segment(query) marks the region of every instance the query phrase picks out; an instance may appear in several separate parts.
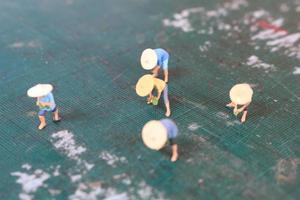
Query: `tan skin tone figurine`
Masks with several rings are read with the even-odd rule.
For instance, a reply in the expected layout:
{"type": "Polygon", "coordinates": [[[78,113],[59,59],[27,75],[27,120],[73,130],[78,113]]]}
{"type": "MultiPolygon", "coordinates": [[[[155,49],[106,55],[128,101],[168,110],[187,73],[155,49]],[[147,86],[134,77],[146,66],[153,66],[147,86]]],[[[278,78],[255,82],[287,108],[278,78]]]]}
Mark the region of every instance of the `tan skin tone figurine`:
{"type": "MultiPolygon", "coordinates": [[[[161,67],[157,66],[153,68],[155,69],[152,70],[152,72],[155,78],[156,77],[157,77],[159,72],[160,68],[161,67]]],[[[169,80],[168,75],[168,70],[166,69],[162,70],[164,71],[164,82],[167,83],[168,83],[168,78],[169,80]]]]}
{"type": "Polygon", "coordinates": [[[167,84],[163,81],[159,79],[153,77],[154,81],[154,88],[156,88],[157,92],[157,97],[153,96],[152,91],[149,94],[147,100],[147,104],[150,104],[153,100],[155,97],[158,101],[160,99],[162,92],[164,93],[163,96],[166,109],[165,116],[169,117],[171,115],[170,102],[169,104],[168,93],[168,88],[167,84]]]}
{"type": "Polygon", "coordinates": [[[231,102],[225,106],[232,108],[236,108],[234,109],[234,113],[236,116],[240,113],[243,112],[242,119],[241,117],[241,121],[243,124],[246,120],[248,112],[248,109],[247,109],[250,104],[250,103],[243,105],[238,110],[237,106],[239,106],[233,102],[231,102]]]}
{"type": "Polygon", "coordinates": [[[231,102],[226,105],[227,107],[234,108],[233,111],[233,112],[236,117],[239,113],[243,112],[241,119],[241,121],[243,124],[246,120],[248,112],[248,108],[250,104],[252,101],[253,91],[250,85],[246,83],[240,83],[233,86],[230,91],[229,94],[231,101],[231,102]],[[237,107],[240,106],[240,108],[237,107]]]}

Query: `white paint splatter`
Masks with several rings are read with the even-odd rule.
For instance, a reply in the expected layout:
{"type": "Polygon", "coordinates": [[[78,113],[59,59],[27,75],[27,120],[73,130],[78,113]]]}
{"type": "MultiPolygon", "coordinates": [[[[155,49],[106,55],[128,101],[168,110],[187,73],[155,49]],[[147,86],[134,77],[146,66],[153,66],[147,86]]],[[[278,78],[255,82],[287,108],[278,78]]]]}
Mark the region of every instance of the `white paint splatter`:
{"type": "Polygon", "coordinates": [[[116,167],[118,163],[124,164],[128,163],[127,159],[124,157],[119,157],[114,154],[112,154],[107,151],[104,151],[99,155],[99,159],[100,158],[106,161],[107,164],[113,167],[116,167]]]}
{"type": "MultiPolygon", "coordinates": [[[[280,30],[267,29],[269,30],[263,30],[259,32],[250,38],[253,40],[264,40],[275,39],[280,37],[288,35],[287,34],[287,32],[282,30],[278,31],[280,30]]],[[[284,21],[283,17],[278,19],[274,20],[269,23],[273,25],[274,26],[280,27],[283,25],[284,21]]],[[[257,26],[252,26],[251,29],[252,32],[256,32],[258,30],[257,26]]],[[[265,15],[267,14],[266,11],[258,11],[256,12],[261,12],[265,15]]],[[[261,17],[257,17],[252,21],[254,22],[260,18],[261,17]]],[[[254,16],[256,15],[254,14],[253,14],[254,16]]]]}
{"type": "Polygon", "coordinates": [[[29,41],[26,46],[29,48],[36,48],[41,47],[41,46],[40,42],[36,41],[29,41]]]}
{"type": "MultiPolygon", "coordinates": [[[[271,51],[269,52],[275,52],[281,50],[282,53],[290,57],[294,57],[300,59],[300,43],[299,45],[300,37],[300,32],[296,33],[288,33],[286,30],[279,28],[284,26],[284,18],[274,19],[268,12],[263,10],[258,10],[260,11],[255,11],[250,14],[245,16],[244,20],[244,24],[248,26],[251,22],[251,26],[250,30],[254,35],[250,38],[254,41],[258,41],[257,40],[265,42],[265,46],[271,51]],[[271,23],[269,24],[275,27],[265,30],[261,30],[257,32],[260,28],[258,27],[256,23],[261,18],[271,23]]],[[[256,47],[257,45],[255,42],[254,44],[256,47]]]]}
{"type": "Polygon", "coordinates": [[[241,125],[241,122],[237,120],[233,120],[235,121],[228,121],[226,122],[226,126],[230,126],[241,125]]]}
{"type": "MultiPolygon", "coordinates": [[[[93,164],[81,159],[80,156],[82,153],[86,152],[87,149],[83,146],[77,145],[73,134],[67,130],[63,130],[52,134],[51,138],[52,137],[51,141],[55,147],[59,150],[69,158],[76,161],[77,163],[75,166],[68,171],[68,175],[72,183],[80,181],[84,175],[94,167],[94,164],[93,164]]],[[[55,175],[59,175],[59,168],[58,166],[55,170],[55,175]]]]}
{"type": "Polygon", "coordinates": [[[13,48],[17,49],[22,48],[40,48],[42,46],[40,42],[35,40],[31,40],[33,41],[24,42],[18,41],[20,42],[15,42],[11,44],[8,45],[9,48],[13,48]]]}
{"type": "Polygon", "coordinates": [[[200,178],[198,181],[198,184],[203,184],[204,183],[204,179],[200,178]]]}
{"type": "Polygon", "coordinates": [[[31,174],[26,173],[22,172],[15,172],[11,173],[12,176],[16,176],[19,177],[16,182],[22,185],[22,193],[25,194],[23,193],[27,194],[36,192],[40,187],[44,186],[44,182],[51,177],[50,176],[50,175],[42,170],[41,169],[37,169],[31,174]]]}
{"type": "Polygon", "coordinates": [[[215,115],[218,117],[225,120],[231,117],[226,113],[222,112],[219,112],[215,115]]]}
{"type": "Polygon", "coordinates": [[[108,200],[128,200],[130,199],[127,194],[128,193],[122,192],[124,193],[118,193],[115,189],[111,188],[107,188],[105,189],[101,187],[101,184],[90,184],[80,183],[77,188],[74,194],[69,196],[69,199],[72,200],[95,200],[99,199],[108,200]]]}
{"type": "Polygon", "coordinates": [[[124,184],[126,185],[130,185],[132,182],[130,178],[126,173],[121,173],[123,174],[114,175],[113,178],[115,180],[120,181],[124,184]]]}
{"type": "Polygon", "coordinates": [[[253,67],[251,68],[255,68],[264,69],[267,73],[268,71],[272,71],[276,70],[276,69],[274,65],[265,63],[258,58],[257,56],[253,55],[249,57],[246,63],[247,65],[253,67]]]}
{"type": "Polygon", "coordinates": [[[24,42],[16,42],[11,44],[8,46],[11,48],[20,48],[24,47],[24,42]]]}
{"type": "Polygon", "coordinates": [[[206,41],[204,44],[199,46],[199,50],[202,52],[204,52],[208,51],[211,46],[211,42],[210,41],[206,41]]]}
{"type": "Polygon", "coordinates": [[[54,196],[61,194],[61,190],[54,189],[50,189],[48,190],[51,195],[54,196]]]}
{"type": "Polygon", "coordinates": [[[295,75],[299,75],[300,73],[300,67],[295,67],[293,74],[295,75]]]}
{"type": "Polygon", "coordinates": [[[297,1],[293,2],[295,3],[295,6],[294,7],[296,12],[300,12],[300,1],[295,0],[297,1]]]}
{"type": "Polygon", "coordinates": [[[188,125],[188,129],[191,131],[195,131],[201,127],[200,125],[195,122],[192,123],[188,125]]]}
{"type": "Polygon", "coordinates": [[[80,161],[79,157],[78,156],[82,154],[82,153],[86,151],[86,149],[85,147],[76,145],[76,143],[74,139],[74,135],[70,132],[68,130],[64,130],[56,133],[53,133],[51,137],[54,138],[50,141],[52,141],[54,146],[65,154],[71,159],[75,160],[80,161]]]}
{"type": "Polygon", "coordinates": [[[95,165],[93,164],[88,163],[87,161],[83,161],[83,163],[85,167],[88,171],[92,169],[95,165]]]}
{"type": "Polygon", "coordinates": [[[33,167],[27,163],[25,164],[23,164],[22,167],[24,169],[29,170],[33,167]]]}
{"type": "Polygon", "coordinates": [[[106,194],[104,200],[130,200],[130,199],[127,194],[128,193],[122,192],[124,193],[116,193],[118,192],[114,189],[110,188],[106,191],[106,194]]]}
{"type": "Polygon", "coordinates": [[[53,173],[53,176],[59,176],[60,175],[59,168],[60,170],[60,165],[56,166],[56,167],[53,173]]]}
{"type": "Polygon", "coordinates": [[[285,13],[290,11],[290,7],[286,4],[284,3],[280,5],[280,11],[285,13]]]}
{"type": "Polygon", "coordinates": [[[138,194],[140,198],[138,199],[160,199],[158,200],[166,199],[166,198],[163,193],[160,192],[154,189],[145,182],[143,181],[139,183],[137,193],[138,194]]]}
{"type": "Polygon", "coordinates": [[[233,10],[238,10],[242,7],[244,6],[248,6],[248,2],[245,0],[232,0],[234,1],[229,1],[224,4],[224,6],[226,9],[233,10]]]}
{"type": "Polygon", "coordinates": [[[267,45],[273,47],[272,50],[273,51],[277,51],[281,49],[282,48],[289,48],[294,46],[296,42],[300,39],[300,33],[296,33],[292,34],[282,37],[281,38],[269,41],[266,43],[267,45]]]}
{"type": "Polygon", "coordinates": [[[19,196],[20,200],[32,200],[35,198],[33,197],[35,196],[24,193],[20,193],[19,196]]]}
{"type": "Polygon", "coordinates": [[[194,28],[192,27],[190,22],[188,18],[190,15],[190,14],[204,11],[205,10],[201,7],[195,7],[197,8],[193,8],[182,10],[181,13],[175,13],[173,16],[174,19],[172,20],[168,19],[164,19],[163,22],[164,25],[180,29],[185,32],[189,32],[194,31],[194,28]]]}
{"type": "MultiPolygon", "coordinates": [[[[225,2],[224,4],[213,10],[206,10],[202,7],[196,7],[182,10],[181,12],[177,13],[174,14],[172,19],[164,19],[163,22],[164,25],[169,27],[173,27],[179,29],[180,29],[184,32],[191,32],[197,30],[191,24],[191,22],[189,18],[192,14],[197,14],[201,15],[199,17],[202,21],[202,25],[204,25],[209,22],[209,20],[213,19],[217,19],[219,20],[228,15],[230,11],[233,11],[238,10],[243,6],[247,6],[248,4],[246,0],[233,0],[229,2],[225,2]]],[[[231,26],[227,24],[222,25],[221,21],[218,28],[224,30],[229,30],[231,26]]],[[[205,31],[205,33],[211,34],[213,33],[213,29],[208,30],[210,31],[205,31]]],[[[202,34],[202,31],[198,31],[198,33],[202,34]]]]}
{"type": "Polygon", "coordinates": [[[69,198],[71,200],[97,200],[99,195],[104,193],[104,189],[102,189],[100,185],[92,188],[87,186],[86,184],[80,183],[77,188],[74,194],[70,195],[69,198]]]}
{"type": "Polygon", "coordinates": [[[250,38],[253,40],[264,40],[275,39],[280,37],[288,35],[287,34],[287,33],[283,31],[279,31],[277,32],[273,30],[264,30],[262,31],[261,31],[255,35],[250,38]]]}
{"type": "Polygon", "coordinates": [[[268,12],[264,10],[260,9],[262,10],[258,10],[253,12],[253,16],[256,18],[260,18],[266,15],[268,15],[268,12]]]}
{"type": "Polygon", "coordinates": [[[74,182],[72,183],[79,181],[82,177],[82,175],[78,174],[74,175],[69,175],[71,180],[71,182],[74,182]]]}

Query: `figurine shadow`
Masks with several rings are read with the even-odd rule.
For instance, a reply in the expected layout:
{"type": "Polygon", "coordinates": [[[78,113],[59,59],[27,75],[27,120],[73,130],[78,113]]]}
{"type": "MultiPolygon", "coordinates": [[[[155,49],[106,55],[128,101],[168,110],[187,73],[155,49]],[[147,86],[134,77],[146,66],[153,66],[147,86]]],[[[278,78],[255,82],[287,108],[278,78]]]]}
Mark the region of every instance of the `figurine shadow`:
{"type": "Polygon", "coordinates": [[[169,69],[169,73],[170,75],[168,76],[173,77],[177,78],[175,79],[181,78],[185,78],[190,76],[191,74],[192,76],[193,70],[189,67],[175,67],[177,68],[173,68],[169,69]]]}
{"type": "Polygon", "coordinates": [[[264,116],[267,116],[274,112],[276,109],[276,107],[274,106],[269,106],[265,103],[261,102],[252,102],[250,106],[249,107],[249,113],[248,113],[250,117],[248,118],[256,119],[260,118],[264,116]]]}
{"type": "Polygon", "coordinates": [[[62,111],[62,113],[60,113],[60,114],[64,120],[75,121],[77,121],[86,120],[88,117],[89,116],[88,113],[86,113],[78,109],[72,109],[71,111],[67,112],[62,111]]]}

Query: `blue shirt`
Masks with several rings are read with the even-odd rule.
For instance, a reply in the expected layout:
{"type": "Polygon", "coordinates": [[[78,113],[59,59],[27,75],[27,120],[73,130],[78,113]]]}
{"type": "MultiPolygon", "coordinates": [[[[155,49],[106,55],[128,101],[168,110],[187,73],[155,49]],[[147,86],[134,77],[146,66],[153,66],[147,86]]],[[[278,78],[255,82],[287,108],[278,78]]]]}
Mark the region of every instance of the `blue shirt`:
{"type": "Polygon", "coordinates": [[[163,70],[168,70],[168,63],[169,57],[169,53],[163,49],[159,48],[153,50],[156,52],[158,60],[157,65],[163,68],[163,70]]]}
{"type": "Polygon", "coordinates": [[[176,137],[178,133],[178,129],[176,125],[172,120],[168,119],[164,119],[160,120],[160,121],[167,130],[168,138],[168,139],[172,139],[176,138],[176,137]]]}
{"type": "Polygon", "coordinates": [[[51,106],[49,107],[44,107],[39,109],[42,110],[51,111],[55,109],[56,106],[53,95],[51,92],[46,95],[40,98],[39,99],[40,102],[51,103],[51,106]]]}

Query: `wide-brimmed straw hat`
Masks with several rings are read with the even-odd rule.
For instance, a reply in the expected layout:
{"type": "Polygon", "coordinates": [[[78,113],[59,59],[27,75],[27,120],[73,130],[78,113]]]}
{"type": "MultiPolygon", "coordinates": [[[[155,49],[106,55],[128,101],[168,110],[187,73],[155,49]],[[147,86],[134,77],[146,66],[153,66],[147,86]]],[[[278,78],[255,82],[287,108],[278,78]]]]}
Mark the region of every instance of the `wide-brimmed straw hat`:
{"type": "Polygon", "coordinates": [[[141,77],[138,81],[136,85],[136,92],[139,96],[143,97],[149,95],[152,90],[153,90],[154,86],[154,79],[153,75],[147,74],[149,75],[145,75],[141,77]]]}
{"type": "Polygon", "coordinates": [[[250,85],[246,83],[242,83],[244,84],[237,84],[232,87],[229,93],[231,101],[239,105],[244,105],[251,102],[252,101],[253,91],[250,85]]]}
{"type": "Polygon", "coordinates": [[[149,48],[143,51],[140,59],[142,67],[147,70],[150,70],[154,68],[157,64],[158,58],[156,53],[153,49],[149,49],[149,48]]]}
{"type": "Polygon", "coordinates": [[[142,138],[145,145],[149,148],[154,150],[158,150],[164,147],[167,141],[167,130],[160,121],[154,120],[147,122],[144,126],[142,132],[142,138]]]}
{"type": "Polygon", "coordinates": [[[52,91],[53,90],[53,86],[50,84],[38,84],[32,87],[27,91],[27,95],[30,97],[41,97],[46,95],[52,91]]]}

